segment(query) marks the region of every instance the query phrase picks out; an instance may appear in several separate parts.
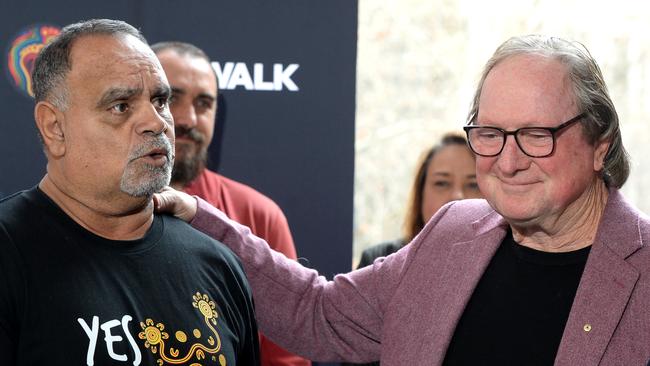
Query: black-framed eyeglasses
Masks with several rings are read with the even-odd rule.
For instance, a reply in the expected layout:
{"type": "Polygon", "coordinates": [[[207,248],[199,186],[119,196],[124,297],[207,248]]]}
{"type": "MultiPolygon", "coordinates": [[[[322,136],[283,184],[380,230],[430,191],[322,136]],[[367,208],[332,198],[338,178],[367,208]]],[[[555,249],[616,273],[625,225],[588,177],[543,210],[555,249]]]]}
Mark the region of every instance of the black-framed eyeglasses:
{"type": "Polygon", "coordinates": [[[495,127],[470,125],[462,127],[466,133],[470,148],[476,155],[487,157],[493,157],[499,155],[504,148],[507,136],[513,135],[518,146],[524,154],[530,157],[539,158],[550,156],[554,152],[555,146],[555,136],[558,131],[568,127],[586,116],[584,112],[555,127],[525,127],[510,131],[495,127]]]}

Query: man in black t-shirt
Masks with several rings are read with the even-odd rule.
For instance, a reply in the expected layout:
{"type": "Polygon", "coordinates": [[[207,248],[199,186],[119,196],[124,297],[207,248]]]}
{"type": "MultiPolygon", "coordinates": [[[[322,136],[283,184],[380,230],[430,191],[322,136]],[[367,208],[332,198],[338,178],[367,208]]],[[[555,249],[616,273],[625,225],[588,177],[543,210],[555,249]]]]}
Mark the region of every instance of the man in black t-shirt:
{"type": "Polygon", "coordinates": [[[153,214],[152,194],[168,184],[173,163],[173,123],[168,106],[170,89],[160,64],[140,33],[125,22],[109,20],[91,20],[65,27],[59,36],[41,52],[34,65],[35,118],[47,159],[47,173],[38,186],[0,201],[0,365],[258,365],[259,354],[251,291],[239,261],[230,250],[178,220],[153,214]]]}

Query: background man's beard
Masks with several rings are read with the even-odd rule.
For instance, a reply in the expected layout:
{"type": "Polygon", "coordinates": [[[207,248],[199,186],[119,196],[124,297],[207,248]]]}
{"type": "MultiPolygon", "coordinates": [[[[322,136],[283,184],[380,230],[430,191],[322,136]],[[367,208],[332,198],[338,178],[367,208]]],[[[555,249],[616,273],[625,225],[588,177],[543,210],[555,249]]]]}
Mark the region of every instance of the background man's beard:
{"type": "Polygon", "coordinates": [[[189,156],[191,154],[183,154],[183,157],[179,151],[177,154],[172,172],[171,183],[173,185],[185,186],[195,179],[203,170],[206,167],[208,154],[207,147],[199,150],[196,154],[189,156]]]}
{"type": "Polygon", "coordinates": [[[184,187],[196,178],[202,171],[206,167],[208,154],[207,150],[207,146],[204,146],[205,137],[200,131],[193,127],[189,128],[183,125],[176,125],[175,130],[176,138],[183,137],[192,140],[193,144],[179,143],[176,144],[176,157],[172,172],[171,181],[171,185],[184,187]]]}

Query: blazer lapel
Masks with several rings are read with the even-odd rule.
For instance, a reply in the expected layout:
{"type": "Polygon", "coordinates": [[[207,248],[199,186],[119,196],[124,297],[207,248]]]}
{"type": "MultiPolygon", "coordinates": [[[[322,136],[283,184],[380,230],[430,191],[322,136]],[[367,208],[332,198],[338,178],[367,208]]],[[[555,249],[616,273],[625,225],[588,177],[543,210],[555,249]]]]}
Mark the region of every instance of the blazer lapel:
{"type": "Polygon", "coordinates": [[[643,246],[643,240],[640,234],[638,216],[627,206],[619,192],[612,189],[598,233],[585,267],[572,307],[555,361],[555,365],[598,365],[621,318],[640,275],[636,269],[626,262],[627,258],[643,246]]]}
{"type": "Polygon", "coordinates": [[[578,289],[556,358],[555,365],[598,365],[615,330],[639,277],[639,273],[622,259],[603,245],[593,249],[583,275],[583,280],[578,289]]]}
{"type": "MultiPolygon", "coordinates": [[[[495,214],[491,219],[499,221],[503,225],[485,224],[477,232],[476,238],[470,241],[456,243],[452,245],[443,273],[440,279],[441,286],[438,301],[433,305],[429,315],[429,324],[436,325],[428,327],[423,339],[433,340],[431,342],[423,342],[428,345],[435,344],[435,350],[429,347],[420,349],[418,360],[429,360],[425,364],[438,365],[442,363],[449,343],[453,335],[456,326],[470,297],[506,233],[506,226],[495,214]]],[[[478,223],[473,224],[477,227],[482,225],[478,223]]]]}

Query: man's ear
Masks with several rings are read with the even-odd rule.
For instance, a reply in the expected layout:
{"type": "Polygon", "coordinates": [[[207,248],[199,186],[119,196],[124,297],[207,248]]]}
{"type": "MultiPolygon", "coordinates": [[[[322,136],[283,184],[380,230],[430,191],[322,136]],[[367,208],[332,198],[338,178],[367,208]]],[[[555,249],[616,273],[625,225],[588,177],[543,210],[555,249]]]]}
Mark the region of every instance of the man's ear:
{"type": "Polygon", "coordinates": [[[63,113],[55,106],[51,103],[46,101],[41,101],[36,104],[34,111],[34,115],[37,127],[43,140],[46,151],[53,157],[59,157],[65,155],[65,147],[64,120],[63,113]]]}
{"type": "Polygon", "coordinates": [[[609,150],[611,143],[609,140],[601,140],[596,143],[594,154],[594,171],[603,171],[605,163],[605,159],[609,150]]]}

